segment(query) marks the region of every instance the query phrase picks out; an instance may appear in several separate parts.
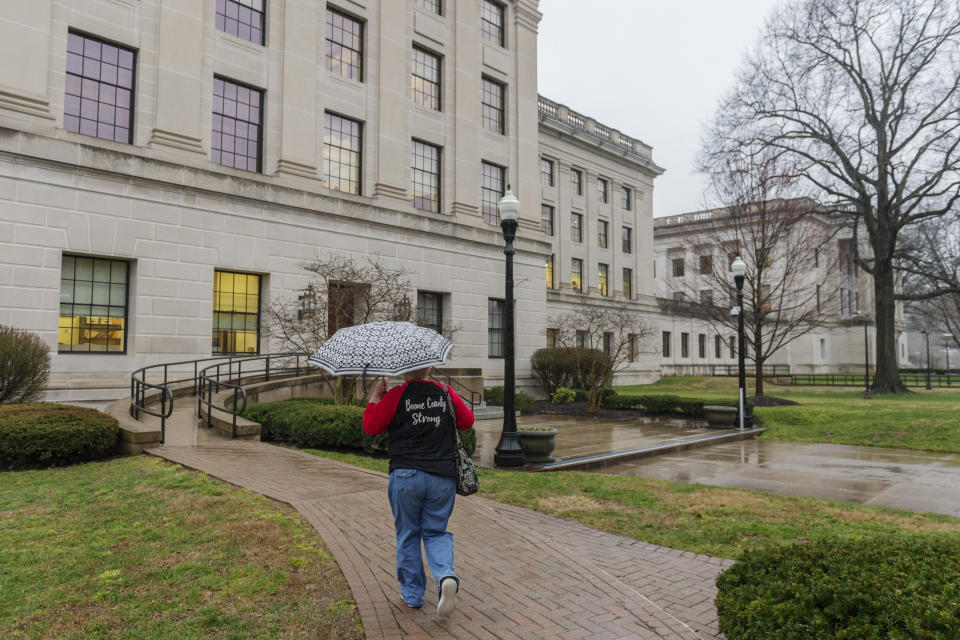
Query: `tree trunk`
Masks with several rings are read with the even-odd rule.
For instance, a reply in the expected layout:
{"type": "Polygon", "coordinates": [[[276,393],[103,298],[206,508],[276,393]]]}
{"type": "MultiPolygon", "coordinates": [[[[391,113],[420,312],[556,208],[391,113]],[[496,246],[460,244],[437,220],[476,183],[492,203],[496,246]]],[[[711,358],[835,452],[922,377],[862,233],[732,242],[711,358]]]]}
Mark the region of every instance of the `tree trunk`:
{"type": "Polygon", "coordinates": [[[878,260],[875,264],[874,280],[876,325],[876,370],[872,389],[873,393],[908,393],[899,376],[896,319],[895,312],[896,308],[893,266],[889,261],[878,260]]]}
{"type": "Polygon", "coordinates": [[[755,365],[755,397],[759,397],[764,395],[763,363],[758,360],[755,365]]]}

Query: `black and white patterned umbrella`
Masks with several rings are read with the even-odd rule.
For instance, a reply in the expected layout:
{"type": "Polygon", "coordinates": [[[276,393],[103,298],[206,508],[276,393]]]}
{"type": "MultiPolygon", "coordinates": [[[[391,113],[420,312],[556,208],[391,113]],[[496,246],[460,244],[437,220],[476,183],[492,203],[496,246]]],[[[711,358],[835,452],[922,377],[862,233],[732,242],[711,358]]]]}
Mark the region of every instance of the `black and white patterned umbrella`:
{"type": "Polygon", "coordinates": [[[309,363],[322,368],[333,375],[349,375],[364,374],[384,376],[394,376],[418,369],[443,364],[453,346],[451,341],[431,329],[404,322],[382,321],[342,328],[329,339],[308,359],[309,363]]]}

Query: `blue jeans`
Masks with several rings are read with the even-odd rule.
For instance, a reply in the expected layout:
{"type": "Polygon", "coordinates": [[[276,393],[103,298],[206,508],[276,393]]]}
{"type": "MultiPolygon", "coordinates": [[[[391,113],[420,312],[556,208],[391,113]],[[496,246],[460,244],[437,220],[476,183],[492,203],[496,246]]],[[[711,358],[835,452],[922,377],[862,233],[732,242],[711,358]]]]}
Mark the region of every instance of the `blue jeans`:
{"type": "Polygon", "coordinates": [[[437,476],[419,470],[405,469],[396,469],[389,474],[388,495],[395,522],[397,545],[396,561],[398,578],[403,599],[410,606],[422,606],[426,583],[426,578],[421,551],[421,540],[438,589],[444,577],[452,577],[459,582],[453,567],[454,536],[445,529],[453,508],[456,491],[456,479],[437,476]]]}

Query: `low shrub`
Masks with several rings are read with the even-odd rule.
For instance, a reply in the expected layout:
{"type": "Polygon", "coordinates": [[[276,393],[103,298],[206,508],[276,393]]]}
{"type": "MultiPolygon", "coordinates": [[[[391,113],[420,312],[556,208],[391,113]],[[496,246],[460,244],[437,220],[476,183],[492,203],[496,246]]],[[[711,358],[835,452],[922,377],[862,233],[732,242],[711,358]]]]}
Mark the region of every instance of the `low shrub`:
{"type": "Polygon", "coordinates": [[[515,395],[515,409],[524,412],[530,411],[536,399],[530,394],[519,390],[515,395]]]}
{"type": "MultiPolygon", "coordinates": [[[[687,417],[698,418],[703,417],[703,409],[704,405],[737,407],[737,400],[712,400],[706,401],[702,399],[661,394],[656,395],[632,395],[614,396],[603,403],[604,407],[612,409],[629,410],[642,410],[648,413],[660,415],[666,415],[675,414],[687,417]]],[[[747,402],[747,413],[752,413],[753,403],[747,402]]]]}
{"type": "MultiPolygon", "coordinates": [[[[298,447],[325,449],[329,448],[362,450],[370,453],[387,450],[387,435],[369,436],[362,431],[362,417],[364,409],[360,407],[333,405],[330,398],[298,398],[274,402],[250,404],[243,413],[243,417],[261,424],[261,439],[291,444],[298,447]]],[[[472,429],[461,433],[461,439],[468,454],[472,455],[476,445],[476,435],[472,429]]]]}
{"type": "Polygon", "coordinates": [[[730,640],[756,639],[799,640],[844,638],[866,640],[894,638],[955,639],[960,633],[960,539],[936,536],[912,537],[884,535],[869,539],[852,539],[768,547],[746,553],[717,579],[718,593],[716,600],[720,631],[730,640]]]}
{"type": "Polygon", "coordinates": [[[574,388],[582,385],[576,350],[572,348],[544,348],[536,350],[531,358],[531,372],[543,391],[549,395],[559,388],[574,388]]]}
{"type": "Polygon", "coordinates": [[[611,387],[607,387],[602,390],[601,395],[601,403],[612,402],[618,395],[615,389],[611,387]]]}
{"type": "Polygon", "coordinates": [[[574,389],[563,387],[558,387],[551,395],[551,401],[555,404],[569,404],[575,402],[576,392],[574,389]]]}
{"type": "Polygon", "coordinates": [[[118,422],[112,417],[93,409],[53,403],[27,403],[0,406],[0,468],[14,469],[53,466],[99,459],[111,455],[115,450],[119,433],[118,422]]]}
{"type": "Polygon", "coordinates": [[[588,392],[583,389],[578,388],[574,389],[575,395],[575,402],[586,402],[588,398],[588,392]]]}
{"type": "Polygon", "coordinates": [[[45,390],[49,372],[49,346],[37,335],[28,331],[0,325],[0,404],[29,402],[41,398],[45,390]]]}
{"type": "Polygon", "coordinates": [[[501,385],[496,387],[486,388],[484,390],[484,400],[488,406],[502,406],[504,395],[504,389],[501,385]]]}

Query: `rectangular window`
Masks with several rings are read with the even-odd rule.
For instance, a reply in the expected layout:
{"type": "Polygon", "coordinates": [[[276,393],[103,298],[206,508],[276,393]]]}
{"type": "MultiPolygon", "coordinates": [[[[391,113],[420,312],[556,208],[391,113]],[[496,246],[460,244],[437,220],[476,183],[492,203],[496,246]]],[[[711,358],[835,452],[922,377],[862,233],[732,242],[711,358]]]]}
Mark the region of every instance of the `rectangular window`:
{"type": "Polygon", "coordinates": [[[260,276],[256,275],[216,270],[214,275],[212,348],[212,354],[259,354],[260,314],[260,276]]]}
{"type": "Polygon", "coordinates": [[[414,101],[418,105],[437,111],[441,111],[441,62],[440,57],[415,46],[412,50],[412,73],[411,77],[414,101]]]}
{"type": "Polygon", "coordinates": [[[731,334],[729,341],[729,356],[731,359],[736,358],[736,336],[731,334]]]}
{"type": "Polygon", "coordinates": [[[635,361],[637,349],[637,338],[636,334],[629,334],[627,339],[627,343],[628,353],[627,352],[628,361],[631,362],[635,361]]]}
{"type": "Polygon", "coordinates": [[[504,27],[505,17],[505,9],[503,5],[492,0],[482,0],[482,12],[481,19],[482,35],[483,39],[505,47],[504,27]]]}
{"type": "Polygon", "coordinates": [[[554,163],[551,159],[540,158],[540,170],[541,186],[554,187],[554,163]]]}
{"type": "Polygon", "coordinates": [[[622,229],[622,249],[623,253],[628,254],[632,254],[632,228],[624,226],[622,229]]]}
{"type": "Polygon", "coordinates": [[[212,150],[212,161],[225,166],[253,172],[261,172],[262,128],[262,91],[222,78],[214,76],[212,150]]]}
{"type": "Polygon", "coordinates": [[[442,0],[416,0],[415,5],[438,15],[442,15],[442,0]]]}
{"type": "Polygon", "coordinates": [[[442,334],[443,326],[443,317],[442,308],[443,294],[423,291],[419,291],[417,295],[417,324],[422,327],[426,327],[442,334]]]}
{"type": "Polygon", "coordinates": [[[482,77],[482,125],[485,130],[500,134],[505,134],[505,85],[490,79],[482,77]]]}
{"type": "Polygon", "coordinates": [[[574,195],[583,195],[583,174],[581,170],[571,168],[571,184],[574,195]]]}
{"type": "Polygon", "coordinates": [[[681,332],[681,357],[685,358],[689,357],[689,334],[685,332],[681,332]]]}
{"type": "Polygon", "coordinates": [[[715,358],[719,360],[722,358],[722,338],[717,334],[714,341],[714,347],[715,358]]]}
{"type": "Polygon", "coordinates": [[[624,298],[628,299],[632,299],[632,268],[623,268],[623,292],[624,298]]]}
{"type": "Polygon", "coordinates": [[[663,331],[662,334],[662,353],[663,357],[671,357],[671,347],[672,339],[670,331],[663,331]]]}
{"type": "Polygon", "coordinates": [[[844,305],[845,301],[845,289],[841,288],[840,291],[840,307],[841,315],[845,314],[846,310],[844,305]]]}
{"type": "Polygon", "coordinates": [[[323,168],[324,182],[327,187],[343,192],[357,195],[361,194],[362,123],[326,111],[324,118],[324,135],[323,168]]]}
{"type": "Polygon", "coordinates": [[[488,301],[488,358],[504,358],[505,331],[505,305],[504,300],[500,299],[490,298],[488,301]]]}
{"type": "Polygon", "coordinates": [[[571,260],[571,284],[574,291],[580,293],[583,289],[582,275],[583,273],[583,259],[573,258],[571,260]]]}
{"type": "Polygon", "coordinates": [[[630,188],[626,187],[621,187],[621,205],[623,210],[631,211],[632,207],[632,193],[630,188]]]}
{"type": "Polygon", "coordinates": [[[826,356],[826,342],[824,338],[819,338],[819,344],[820,358],[825,360],[826,356]]]}
{"type": "Polygon", "coordinates": [[[135,51],[111,44],[92,37],[70,31],[68,35],[64,106],[64,129],[78,133],[128,144],[133,142],[133,119],[135,51]]]}
{"type": "Polygon", "coordinates": [[[608,184],[607,180],[601,178],[597,178],[597,184],[598,198],[601,203],[608,203],[608,184]]]}
{"type": "Polygon", "coordinates": [[[546,286],[549,290],[554,288],[554,254],[551,254],[550,258],[546,262],[546,286]]]}
{"type": "Polygon", "coordinates": [[[816,288],[816,309],[817,313],[821,313],[821,285],[817,283],[816,288]]]}
{"type": "Polygon", "coordinates": [[[599,263],[598,266],[598,292],[603,296],[608,296],[608,276],[609,268],[607,264],[599,263]]]}
{"type": "Polygon", "coordinates": [[[541,204],[541,227],[544,233],[549,236],[554,236],[554,207],[550,205],[541,204]]]}
{"type": "Polygon", "coordinates": [[[500,218],[498,205],[505,192],[505,168],[482,161],[482,174],[481,203],[484,222],[491,225],[500,225],[500,218]]]}
{"type": "Polygon", "coordinates": [[[706,334],[698,334],[698,357],[702,359],[706,358],[706,334]]]}
{"type": "Polygon", "coordinates": [[[672,261],[672,265],[673,277],[683,277],[685,273],[685,267],[683,258],[673,258],[672,261]]]}
{"type": "Polygon", "coordinates": [[[546,328],[546,346],[549,348],[555,348],[557,345],[557,328],[546,328]]]}
{"type": "Polygon", "coordinates": [[[362,81],[363,61],[363,22],[328,7],[326,11],[326,52],[325,57],[326,69],[336,75],[353,80],[362,81]]]}
{"type": "Polygon", "coordinates": [[[588,336],[587,331],[583,330],[577,330],[575,334],[575,344],[577,348],[587,348],[589,344],[588,336]]]}
{"type": "Polygon", "coordinates": [[[713,255],[700,255],[700,274],[713,274],[713,255]]]}
{"type": "Polygon", "coordinates": [[[702,305],[713,306],[713,293],[712,289],[701,289],[700,292],[700,302],[702,305]]]}
{"type": "Polygon", "coordinates": [[[613,354],[613,332],[603,332],[603,351],[605,355],[610,356],[613,354]]]}
{"type": "Polygon", "coordinates": [[[604,220],[598,220],[598,246],[601,248],[608,248],[608,222],[604,220]]]}
{"type": "Polygon", "coordinates": [[[215,21],[217,29],[256,44],[264,45],[264,0],[217,0],[215,21]]]}
{"type": "Polygon", "coordinates": [[[583,238],[583,217],[581,214],[573,213],[571,215],[571,238],[573,242],[582,242],[583,238]]]}
{"type": "Polygon", "coordinates": [[[128,296],[129,266],[128,261],[100,259],[63,255],[61,266],[60,301],[58,336],[58,353],[101,352],[122,354],[126,352],[126,327],[128,296]]]}
{"type": "Polygon", "coordinates": [[[413,196],[413,206],[418,209],[431,212],[440,212],[440,163],[441,151],[439,147],[413,139],[411,150],[411,177],[413,196]]]}

